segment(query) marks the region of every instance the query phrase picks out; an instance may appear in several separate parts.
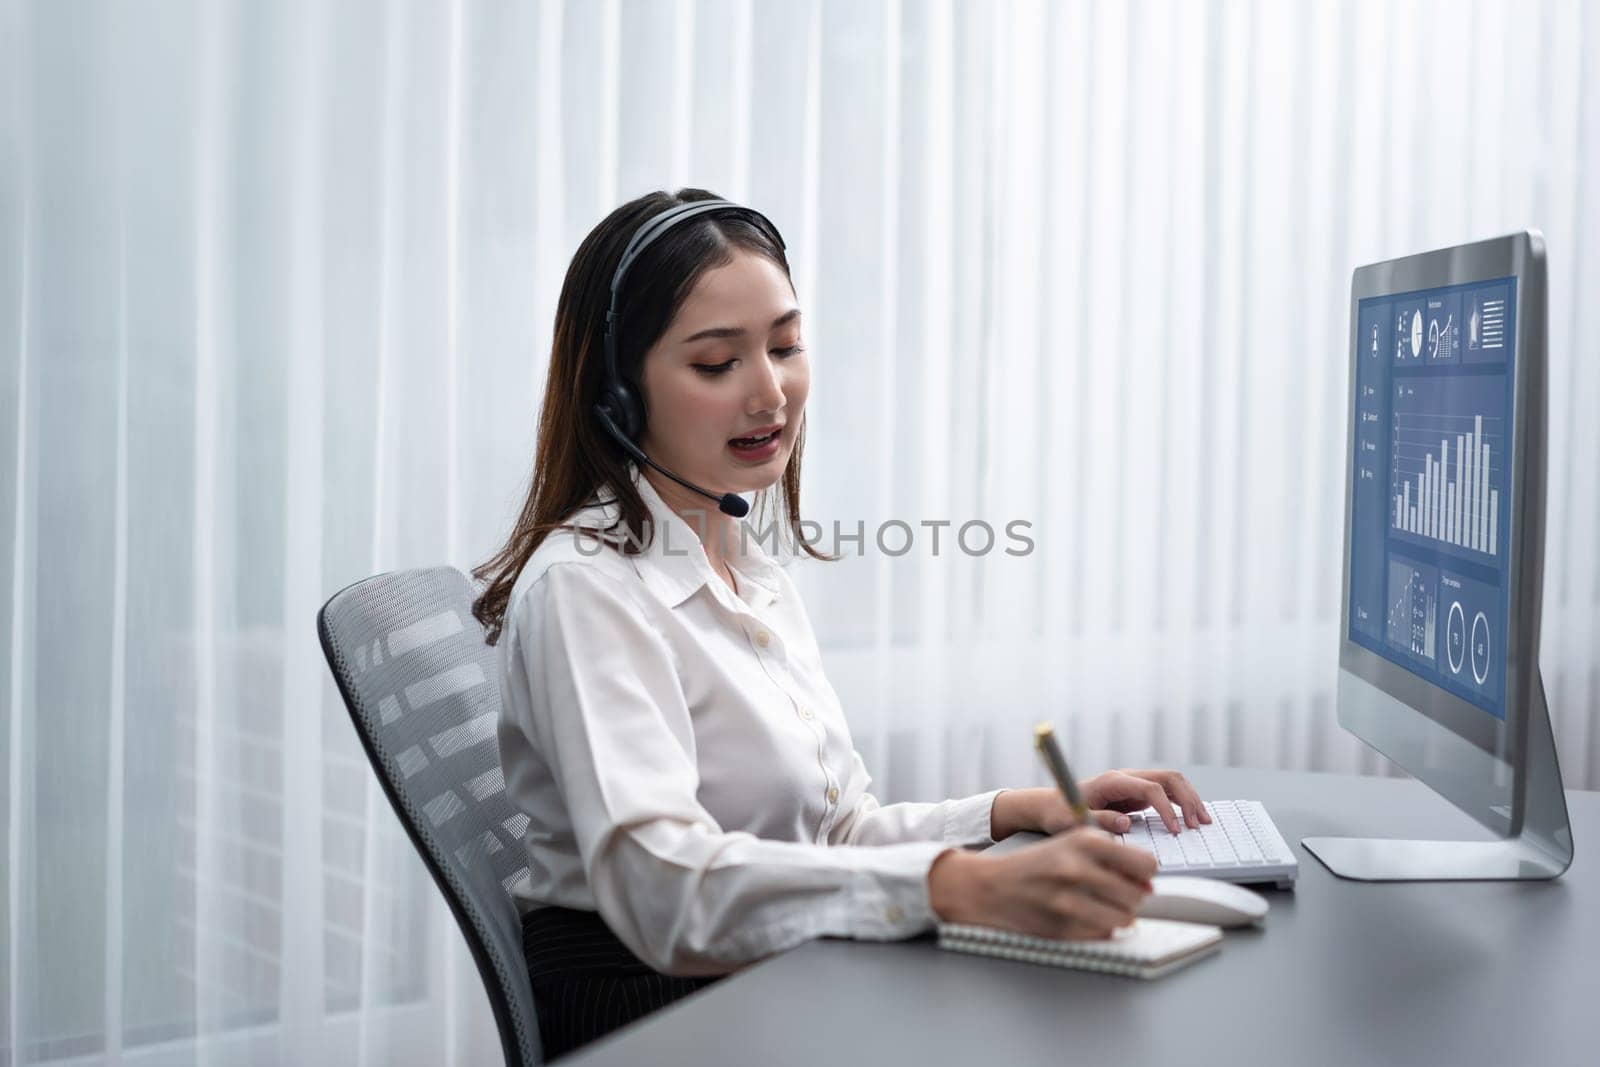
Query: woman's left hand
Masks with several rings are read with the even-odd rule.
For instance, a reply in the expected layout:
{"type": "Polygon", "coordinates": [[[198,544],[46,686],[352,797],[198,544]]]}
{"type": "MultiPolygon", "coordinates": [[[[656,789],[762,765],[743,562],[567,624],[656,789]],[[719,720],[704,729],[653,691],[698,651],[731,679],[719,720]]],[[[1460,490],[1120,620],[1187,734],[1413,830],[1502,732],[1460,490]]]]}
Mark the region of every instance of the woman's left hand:
{"type": "Polygon", "coordinates": [[[1171,833],[1180,832],[1179,817],[1172,807],[1174,803],[1182,807],[1182,823],[1191,829],[1212,821],[1198,793],[1182,773],[1172,770],[1148,769],[1144,770],[1115,770],[1107,771],[1079,783],[1079,789],[1086,804],[1092,809],[1107,809],[1118,812],[1136,812],[1154,806],[1171,833]]]}
{"type": "MultiPolygon", "coordinates": [[[[1079,782],[1079,790],[1096,826],[1116,834],[1126,831],[1131,823],[1126,814],[1154,807],[1171,833],[1180,833],[1181,825],[1173,804],[1183,807],[1182,823],[1191,829],[1211,821],[1196,790],[1179,771],[1159,770],[1111,770],[1079,782]]],[[[1076,826],[1078,821],[1056,788],[1003,790],[994,801],[991,817],[991,835],[996,841],[1022,829],[1055,834],[1076,826]]]]}

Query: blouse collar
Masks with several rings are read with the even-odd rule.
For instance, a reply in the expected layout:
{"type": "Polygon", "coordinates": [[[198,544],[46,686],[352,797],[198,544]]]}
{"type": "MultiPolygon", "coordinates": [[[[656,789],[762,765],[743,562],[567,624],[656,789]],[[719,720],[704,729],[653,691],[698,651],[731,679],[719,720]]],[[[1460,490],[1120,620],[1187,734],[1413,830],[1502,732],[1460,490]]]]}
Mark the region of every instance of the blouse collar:
{"type": "MultiPolygon", "coordinates": [[[[713,570],[697,532],[663,500],[649,480],[642,476],[636,463],[629,462],[629,474],[650,516],[649,530],[655,533],[640,553],[628,556],[653,594],[672,608],[683,603],[709,583],[725,584],[713,570]]],[[[781,598],[781,587],[776,564],[764,549],[754,528],[743,518],[729,535],[725,553],[730,565],[737,574],[744,599],[752,608],[759,609],[781,598]]],[[[572,524],[599,532],[620,523],[621,504],[613,498],[603,504],[597,501],[573,518],[572,524]]],[[[630,535],[621,526],[604,536],[613,544],[625,544],[630,535]]],[[[710,520],[714,504],[708,500],[706,518],[710,520]]]]}

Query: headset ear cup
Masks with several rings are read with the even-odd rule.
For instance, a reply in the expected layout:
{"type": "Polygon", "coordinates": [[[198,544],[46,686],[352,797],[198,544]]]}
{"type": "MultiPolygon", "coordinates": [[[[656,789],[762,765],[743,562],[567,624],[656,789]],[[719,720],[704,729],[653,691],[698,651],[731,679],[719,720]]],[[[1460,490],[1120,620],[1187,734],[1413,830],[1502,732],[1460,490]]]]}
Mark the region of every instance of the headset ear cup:
{"type": "Polygon", "coordinates": [[[630,440],[637,440],[644,426],[644,415],[641,404],[629,385],[625,383],[618,383],[614,390],[616,398],[620,425],[630,440]]]}
{"type": "Polygon", "coordinates": [[[618,383],[603,391],[597,405],[629,441],[636,440],[643,426],[642,411],[630,388],[625,383],[618,383]]]}

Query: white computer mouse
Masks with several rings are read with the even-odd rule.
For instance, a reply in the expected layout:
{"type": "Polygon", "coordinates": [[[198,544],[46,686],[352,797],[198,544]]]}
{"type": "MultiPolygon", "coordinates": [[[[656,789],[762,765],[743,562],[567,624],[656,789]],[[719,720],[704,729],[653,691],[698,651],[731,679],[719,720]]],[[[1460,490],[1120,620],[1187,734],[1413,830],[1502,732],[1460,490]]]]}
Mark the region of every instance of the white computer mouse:
{"type": "Polygon", "coordinates": [[[1268,901],[1256,892],[1237,885],[1213,879],[1173,875],[1152,877],[1153,892],[1146,897],[1137,913],[1140,917],[1164,919],[1209,924],[1224,927],[1235,927],[1261,922],[1269,908],[1268,901]]]}

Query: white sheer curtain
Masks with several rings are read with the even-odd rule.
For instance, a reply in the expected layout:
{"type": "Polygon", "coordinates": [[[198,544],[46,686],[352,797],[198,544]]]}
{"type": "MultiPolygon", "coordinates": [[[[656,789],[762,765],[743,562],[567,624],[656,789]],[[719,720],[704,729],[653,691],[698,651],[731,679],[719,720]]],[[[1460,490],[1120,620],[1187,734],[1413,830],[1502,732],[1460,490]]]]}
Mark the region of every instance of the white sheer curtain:
{"type": "Polygon", "coordinates": [[[1024,731],[1043,713],[1064,728],[1079,768],[1176,761],[1382,772],[1333,720],[1350,269],[1359,263],[1525,227],[1542,228],[1550,246],[1551,456],[1544,665],[1568,785],[1600,782],[1596,459],[1600,459],[1600,272],[1600,82],[1592,72],[1600,18],[1576,2],[1458,4],[661,2],[378,4],[179,2],[60,4],[0,0],[0,821],[5,832],[0,1062],[455,1063],[492,1061],[499,1046],[461,940],[371,779],[316,647],[313,613],[330,592],[369,573],[445,561],[467,570],[504,538],[526,478],[556,296],[567,261],[586,231],[618,202],[651,189],[698,185],[763,209],[787,235],[815,365],[804,510],[827,531],[865,532],[838,563],[797,568],[828,662],[883,795],[900,800],[1038,780],[1024,731]],[[989,554],[967,556],[954,537],[976,519],[999,533],[989,554]],[[1011,521],[1028,521],[1033,552],[1007,556],[1011,521]]]}

